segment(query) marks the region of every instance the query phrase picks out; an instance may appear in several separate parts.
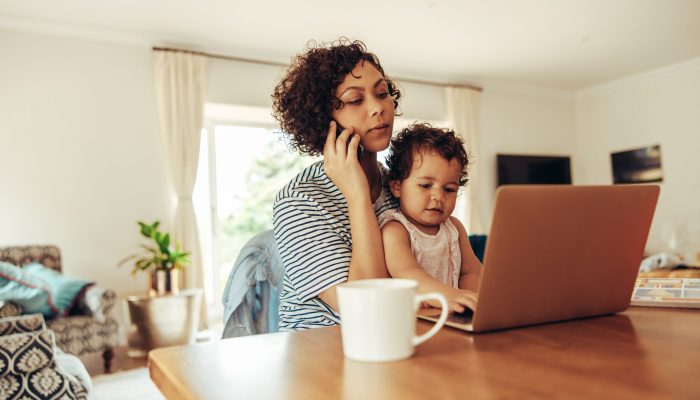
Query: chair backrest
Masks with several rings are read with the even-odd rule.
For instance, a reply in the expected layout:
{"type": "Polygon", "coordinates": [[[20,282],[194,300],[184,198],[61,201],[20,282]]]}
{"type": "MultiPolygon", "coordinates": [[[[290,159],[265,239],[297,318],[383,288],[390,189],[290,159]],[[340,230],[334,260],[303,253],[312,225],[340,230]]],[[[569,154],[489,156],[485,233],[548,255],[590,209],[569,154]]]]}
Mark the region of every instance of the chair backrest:
{"type": "Polygon", "coordinates": [[[0,318],[0,336],[5,336],[19,333],[36,332],[45,330],[46,326],[44,318],[42,314],[28,314],[12,317],[0,318]]]}
{"type": "Polygon", "coordinates": [[[0,247],[0,261],[7,262],[21,267],[36,261],[48,268],[61,272],[62,269],[60,251],[58,247],[54,245],[31,245],[29,246],[20,246],[0,247]]]}

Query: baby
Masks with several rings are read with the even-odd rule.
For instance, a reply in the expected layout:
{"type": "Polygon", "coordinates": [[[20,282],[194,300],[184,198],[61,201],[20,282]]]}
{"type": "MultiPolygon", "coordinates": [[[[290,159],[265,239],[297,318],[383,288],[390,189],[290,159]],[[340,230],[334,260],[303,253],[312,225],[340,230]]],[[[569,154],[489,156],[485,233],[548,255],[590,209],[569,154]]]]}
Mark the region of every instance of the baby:
{"type": "Polygon", "coordinates": [[[476,292],[480,276],[481,266],[470,245],[467,232],[459,220],[451,216],[456,204],[459,189],[466,184],[468,158],[461,139],[451,130],[434,128],[427,124],[415,124],[403,130],[391,142],[390,155],[387,161],[389,169],[389,186],[393,195],[399,199],[401,209],[385,211],[379,218],[387,268],[392,277],[418,280],[420,292],[440,292],[447,298],[450,309],[456,312],[464,312],[466,307],[474,309],[476,305],[476,292]]]}

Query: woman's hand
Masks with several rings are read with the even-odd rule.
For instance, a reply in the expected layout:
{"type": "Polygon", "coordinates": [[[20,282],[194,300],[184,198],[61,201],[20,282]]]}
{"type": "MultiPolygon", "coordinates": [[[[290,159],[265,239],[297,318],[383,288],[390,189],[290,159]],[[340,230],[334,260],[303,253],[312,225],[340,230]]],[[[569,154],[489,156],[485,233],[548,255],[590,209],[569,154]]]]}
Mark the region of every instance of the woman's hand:
{"type": "Polygon", "coordinates": [[[323,153],[324,157],[324,170],[329,177],[342,193],[349,202],[354,200],[363,201],[369,201],[370,195],[368,181],[366,176],[359,163],[357,154],[360,141],[360,135],[353,135],[354,128],[351,127],[344,130],[336,137],[336,122],[331,120],[323,153]]]}
{"type": "MultiPolygon", "coordinates": [[[[351,136],[354,128],[344,129],[336,139],[336,124],[333,120],[329,127],[328,134],[323,152],[324,156],[324,171],[345,197],[348,203],[348,216],[352,241],[352,252],[348,270],[348,281],[373,278],[389,278],[384,259],[384,252],[379,228],[371,199],[368,181],[365,173],[358,160],[357,153],[360,138],[358,134],[351,136]]],[[[319,297],[334,310],[338,311],[336,285],[320,293],[319,297]]]]}

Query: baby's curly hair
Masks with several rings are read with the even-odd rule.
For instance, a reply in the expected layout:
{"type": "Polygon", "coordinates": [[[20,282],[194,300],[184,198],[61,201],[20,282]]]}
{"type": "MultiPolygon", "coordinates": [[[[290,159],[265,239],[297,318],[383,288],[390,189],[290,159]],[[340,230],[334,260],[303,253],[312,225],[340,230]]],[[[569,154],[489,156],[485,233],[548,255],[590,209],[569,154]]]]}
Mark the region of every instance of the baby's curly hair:
{"type": "Polygon", "coordinates": [[[461,164],[461,169],[459,185],[463,186],[468,182],[467,175],[467,167],[470,159],[464,148],[464,141],[456,135],[454,131],[447,129],[434,128],[429,123],[416,123],[404,129],[391,141],[390,154],[386,161],[389,171],[389,180],[395,180],[402,181],[409,176],[413,163],[414,154],[429,152],[435,152],[447,160],[457,159],[461,164]]]}
{"type": "Polygon", "coordinates": [[[322,154],[331,118],[332,108],[339,109],[344,105],[335,97],[335,92],[346,76],[362,60],[369,62],[385,77],[390,95],[394,101],[395,113],[398,108],[398,100],[401,94],[393,82],[386,76],[376,55],[367,51],[366,46],[360,41],[351,41],[345,37],[329,43],[309,42],[307,50],[295,56],[283,79],[277,84],[272,95],[273,103],[273,116],[279,121],[282,131],[288,134],[290,147],[304,154],[315,156],[322,154]]]}

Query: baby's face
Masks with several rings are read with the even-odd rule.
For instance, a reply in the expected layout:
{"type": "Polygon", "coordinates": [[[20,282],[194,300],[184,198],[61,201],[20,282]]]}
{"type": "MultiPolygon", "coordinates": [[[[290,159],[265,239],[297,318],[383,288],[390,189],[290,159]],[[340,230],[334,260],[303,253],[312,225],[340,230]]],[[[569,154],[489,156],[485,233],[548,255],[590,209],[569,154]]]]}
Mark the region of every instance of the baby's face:
{"type": "Polygon", "coordinates": [[[402,181],[391,181],[391,192],[399,199],[402,212],[418,229],[425,233],[432,234],[437,233],[439,225],[449,217],[455,208],[462,166],[456,158],[448,161],[435,152],[425,152],[414,155],[412,168],[408,177],[402,181]]]}

